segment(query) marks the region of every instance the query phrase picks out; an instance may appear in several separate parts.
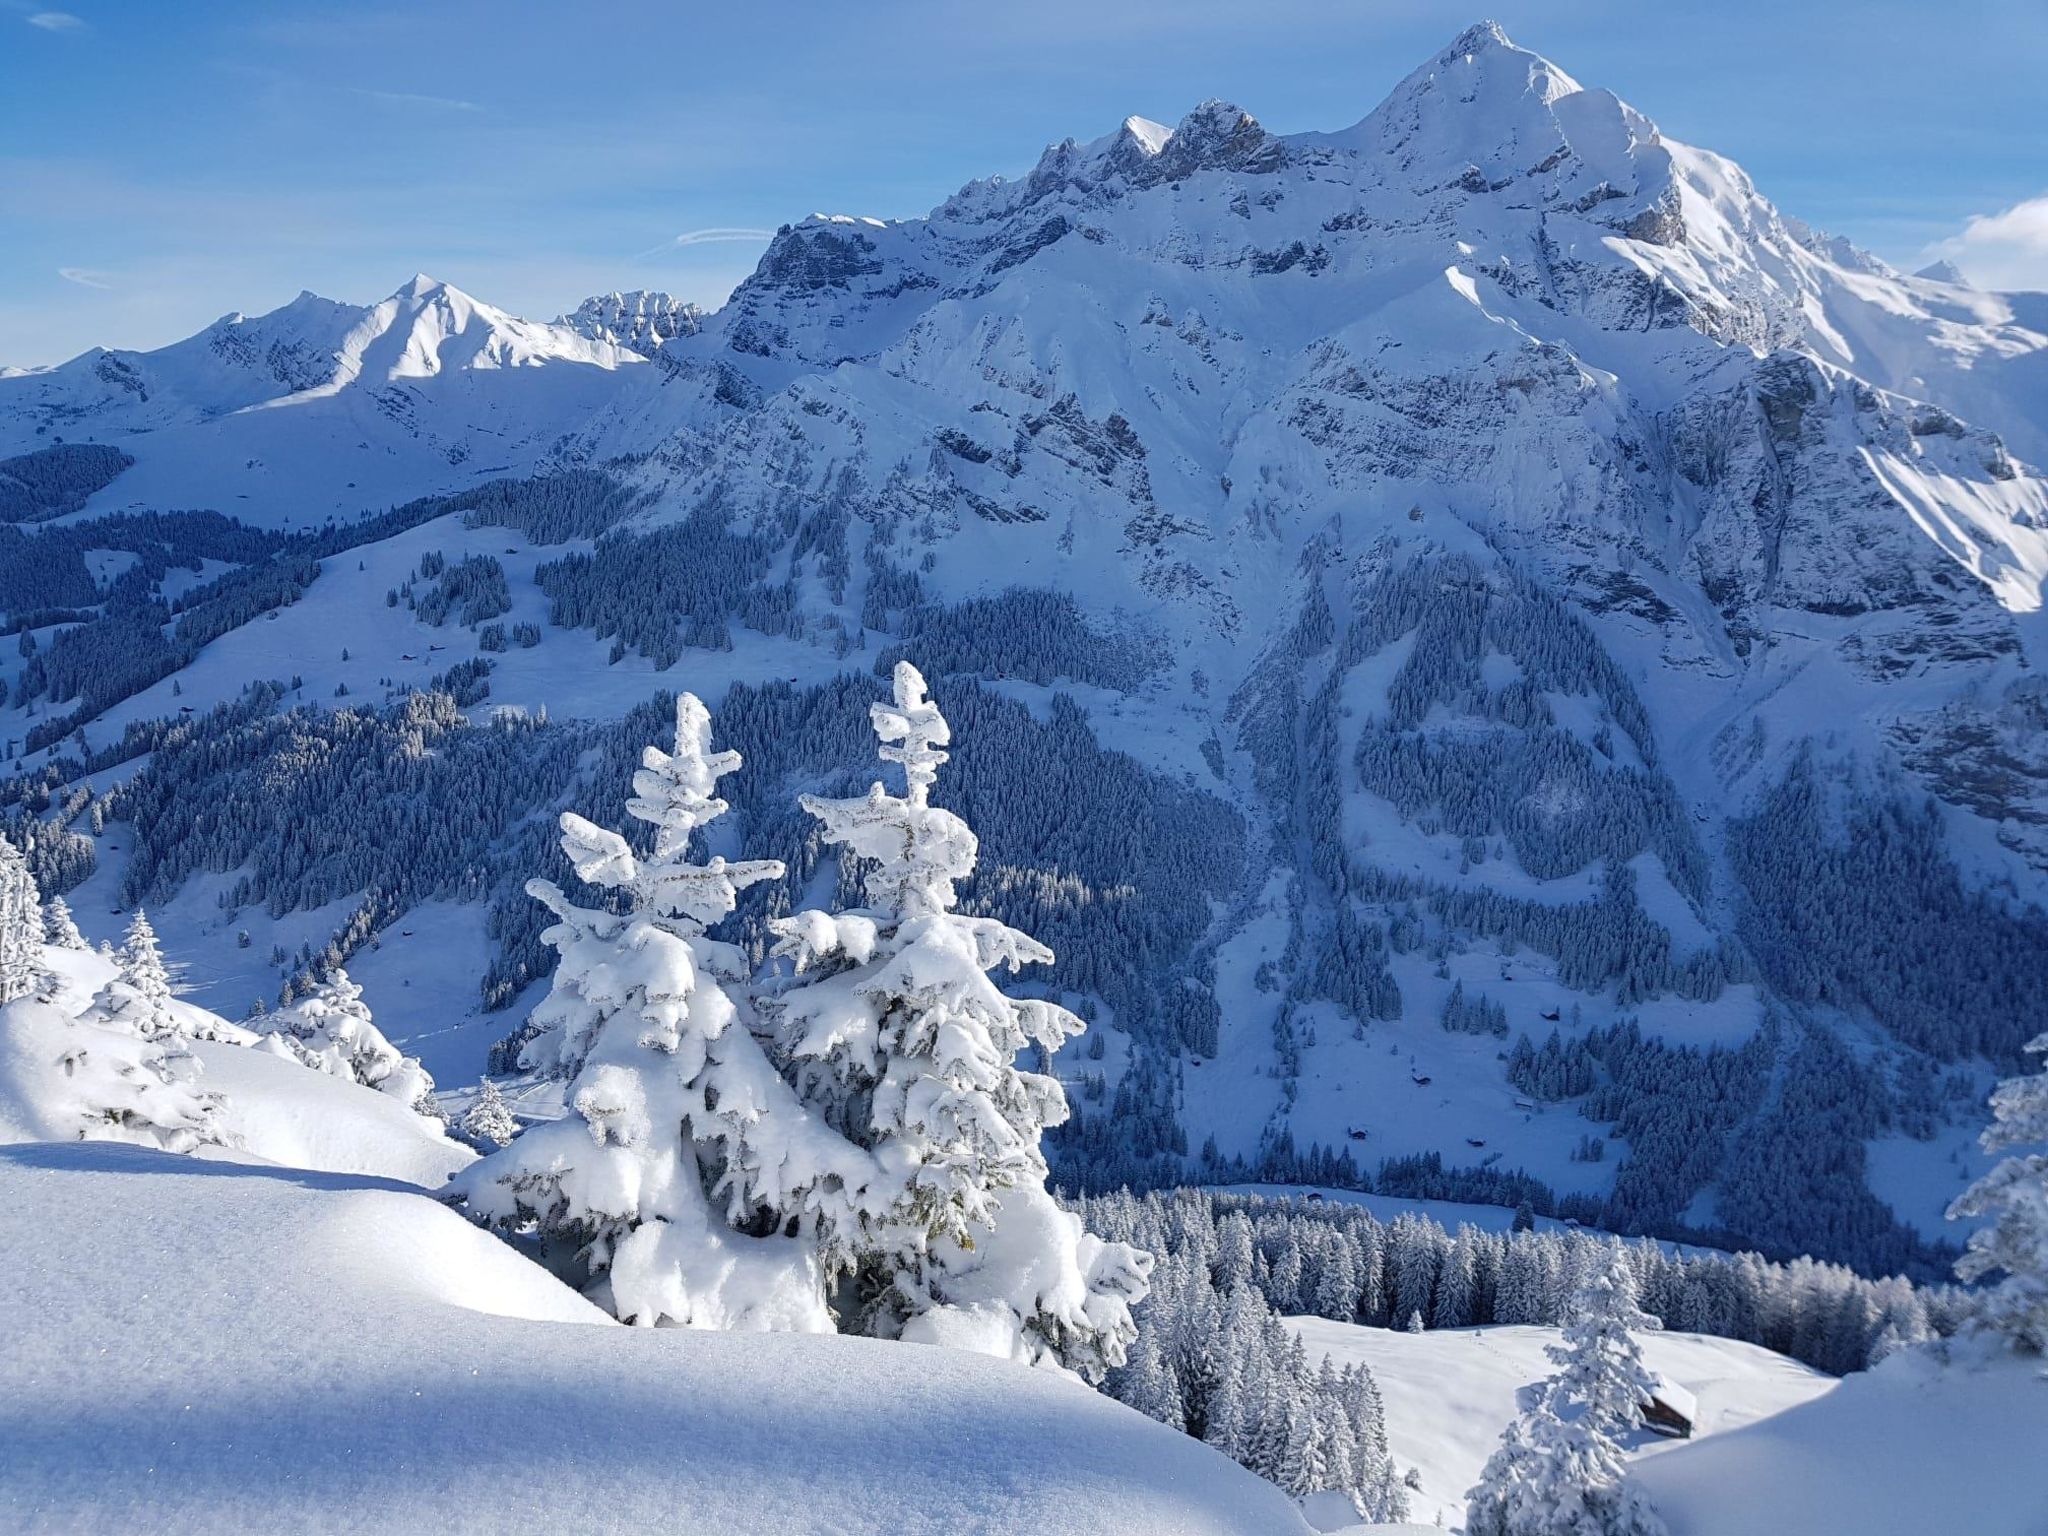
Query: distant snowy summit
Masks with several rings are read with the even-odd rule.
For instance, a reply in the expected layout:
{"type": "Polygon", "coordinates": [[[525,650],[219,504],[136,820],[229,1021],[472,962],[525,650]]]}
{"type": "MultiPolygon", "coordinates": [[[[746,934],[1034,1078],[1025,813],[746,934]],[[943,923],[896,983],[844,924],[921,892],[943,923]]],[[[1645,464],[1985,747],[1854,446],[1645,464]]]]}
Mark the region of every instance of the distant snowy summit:
{"type": "Polygon", "coordinates": [[[379,303],[354,306],[306,292],[277,310],[256,317],[232,312],[191,338],[147,353],[97,348],[56,367],[20,371],[0,381],[0,452],[40,446],[37,437],[106,438],[204,422],[296,396],[332,394],[359,383],[380,386],[468,371],[526,368],[561,362],[605,371],[643,360],[636,352],[604,335],[587,334],[568,325],[523,320],[420,272],[379,303]]]}
{"type": "Polygon", "coordinates": [[[635,290],[587,298],[573,313],[558,318],[556,324],[592,340],[615,344],[644,356],[652,356],[667,340],[696,334],[701,328],[705,313],[696,305],[664,292],[635,290]]]}
{"type": "Polygon", "coordinates": [[[1951,260],[1941,259],[1917,270],[1913,275],[1919,279],[1967,288],[1974,286],[1960,269],[1951,260]]]}
{"type": "Polygon", "coordinates": [[[618,376],[648,361],[632,347],[559,324],[523,320],[422,272],[374,305],[348,305],[307,292],[268,315],[229,314],[191,338],[151,352],[94,349],[61,365],[0,378],[0,459],[64,444],[126,445],[136,465],[102,496],[94,510],[213,506],[259,524],[360,516],[367,509],[471,482],[479,472],[530,472],[565,433],[590,421],[615,399],[618,376]]]}

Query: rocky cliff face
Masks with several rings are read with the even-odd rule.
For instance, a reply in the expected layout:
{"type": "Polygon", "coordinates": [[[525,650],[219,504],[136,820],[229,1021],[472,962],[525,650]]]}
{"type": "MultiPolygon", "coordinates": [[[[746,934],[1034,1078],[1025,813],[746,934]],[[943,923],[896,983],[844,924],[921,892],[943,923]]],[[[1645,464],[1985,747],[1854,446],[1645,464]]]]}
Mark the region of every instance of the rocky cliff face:
{"type": "Polygon", "coordinates": [[[614,343],[644,356],[653,356],[665,341],[697,333],[704,315],[696,305],[663,292],[636,290],[587,298],[574,312],[559,319],[556,323],[592,340],[614,343]]]}

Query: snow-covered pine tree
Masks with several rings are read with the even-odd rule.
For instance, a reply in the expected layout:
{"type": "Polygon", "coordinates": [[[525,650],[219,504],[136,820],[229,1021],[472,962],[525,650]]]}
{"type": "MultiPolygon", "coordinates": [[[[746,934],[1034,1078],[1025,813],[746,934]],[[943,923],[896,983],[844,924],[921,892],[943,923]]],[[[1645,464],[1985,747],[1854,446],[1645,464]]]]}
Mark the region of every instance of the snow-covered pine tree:
{"type": "Polygon", "coordinates": [[[164,1041],[187,1031],[173,1009],[171,983],[154,930],[144,910],[138,907],[125,935],[124,944],[114,957],[118,972],[95,993],[90,1011],[95,1018],[148,1040],[164,1041]]]}
{"type": "Polygon", "coordinates": [[[1462,1230],[1446,1254],[1440,1270],[1430,1318],[1430,1326],[1437,1329],[1459,1328],[1471,1323],[1475,1292],[1477,1287],[1476,1250],[1471,1229],[1462,1230]]]}
{"type": "Polygon", "coordinates": [[[1627,1475],[1616,1436],[1635,1426],[1653,1385],[1630,1330],[1662,1327],[1637,1307],[1634,1276],[1617,1244],[1604,1267],[1576,1292],[1563,1343],[1547,1351],[1561,1371],[1536,1389],[1536,1402],[1510,1426],[1468,1498],[1467,1536],[1662,1536],[1664,1525],[1627,1475]]]}
{"type": "Polygon", "coordinates": [[[45,942],[55,947],[82,952],[88,951],[89,947],[79,930],[67,903],[61,895],[54,895],[44,903],[43,912],[45,942]]]}
{"type": "Polygon", "coordinates": [[[1637,1306],[1637,1284],[1625,1254],[1618,1243],[1613,1246],[1606,1265],[1573,1295],[1571,1314],[1563,1328],[1561,1343],[1545,1351],[1560,1370],[1554,1381],[1565,1400],[1581,1405],[1581,1421],[1592,1431],[1612,1440],[1639,1427],[1641,1411],[1655,1390],[1655,1379],[1644,1365],[1634,1332],[1661,1330],[1662,1322],[1637,1306]]]}
{"type": "Polygon", "coordinates": [[[1548,1459],[1538,1447],[1536,1421],[1542,1414],[1551,1413],[1547,1384],[1537,1387],[1538,1401],[1508,1424],[1500,1443],[1483,1467],[1479,1483],[1467,1492],[1467,1508],[1464,1526],[1465,1536],[1519,1536],[1522,1513],[1533,1501],[1533,1492],[1550,1474],[1548,1459]]]}
{"type": "Polygon", "coordinates": [[[527,1131],[460,1174],[449,1189],[478,1221],[537,1230],[557,1268],[625,1321],[725,1328],[832,1332],[820,1249],[851,1233],[875,1173],[873,1160],[809,1113],[769,1062],[723,981],[745,979],[740,952],[705,935],[706,926],[733,911],[741,888],[782,874],[779,862],[690,862],[690,836],[728,809],[715,783],[740,765],[737,753],[710,751],[710,716],[694,695],[678,698],[674,751],[646,748],[627,811],[657,828],[653,852],[642,860],[623,838],[572,813],[562,816],[562,845],[580,879],[624,896],[626,912],[576,906],[551,882],[533,879],[526,889],[557,916],[542,938],[559,956],[551,991],[531,1016],[542,1029],[523,1050],[521,1063],[569,1078],[569,1115],[527,1131]]]}
{"type": "Polygon", "coordinates": [[[1402,1212],[1390,1226],[1388,1266],[1394,1316],[1404,1319],[1427,1312],[1435,1291],[1442,1255],[1449,1243],[1441,1229],[1412,1212],[1402,1212]]]}
{"type": "Polygon", "coordinates": [[[459,1127],[462,1138],[481,1151],[505,1147],[514,1139],[518,1132],[517,1122],[494,1082],[485,1077],[480,1082],[479,1095],[462,1117],[459,1127]]]}
{"type": "Polygon", "coordinates": [[[1335,1413],[1335,1405],[1310,1401],[1296,1401],[1289,1404],[1285,1417],[1285,1443],[1278,1477],[1274,1479],[1284,1491],[1298,1499],[1333,1485],[1334,1481],[1330,1461],[1330,1439],[1321,1408],[1335,1413]]]}
{"type": "Polygon", "coordinates": [[[1128,1378],[1123,1398],[1128,1405],[1170,1427],[1184,1432],[1186,1428],[1182,1386],[1172,1366],[1162,1359],[1155,1334],[1141,1332],[1128,1354],[1127,1365],[1128,1378]]]}
{"type": "Polygon", "coordinates": [[[1468,1497],[1465,1536],[1665,1536],[1666,1527],[1625,1471],[1615,1444],[1590,1429],[1581,1418],[1567,1418],[1553,1382],[1538,1386],[1536,1404],[1510,1425],[1468,1497]]]}
{"type": "Polygon", "coordinates": [[[892,795],[877,781],[865,796],[836,800],[805,796],[802,804],[822,825],[822,839],[859,858],[865,906],[836,914],[808,910],[772,924],[796,977],[771,1005],[775,1041],[794,1070],[798,1090],[853,1142],[872,1151],[890,1182],[887,1206],[873,1211],[853,1281],[862,1331],[958,1345],[1098,1376],[1122,1360],[1135,1331],[1129,1308],[1146,1294],[1151,1256],[1126,1244],[1101,1241],[1049,1196],[1040,1134],[1067,1117],[1064,1092],[1055,1078],[1018,1069],[1016,1055],[1033,1042],[1049,1054],[1085,1026],[1051,1001],[1007,997],[988,973],[1053,961],[1049,948],[997,920],[957,913],[955,885],[974,871],[978,840],[963,820],[929,800],[951,733],[917,669],[905,660],[894,668],[892,701],[870,707],[881,758],[904,769],[905,793],[892,795]]]}
{"type": "Polygon", "coordinates": [[[1356,1438],[1350,1480],[1354,1502],[1367,1520],[1397,1523],[1407,1517],[1409,1505],[1406,1491],[1391,1454],[1385,1424],[1383,1400],[1370,1370],[1362,1364],[1346,1367],[1340,1378],[1343,1405],[1356,1438]]]}
{"type": "Polygon", "coordinates": [[[35,882],[23,856],[4,835],[0,835],[0,1005],[31,996],[37,991],[45,970],[42,951],[43,925],[35,882]]]}
{"type": "MultiPolygon", "coordinates": [[[[1947,1213],[1950,1220],[1991,1218],[1971,1234],[1955,1272],[1967,1283],[2002,1274],[2002,1280],[1977,1295],[1973,1320],[2030,1353],[2048,1353],[2048,1060],[2041,1071],[2000,1081],[1990,1098],[1994,1118],[1979,1140],[1986,1152],[2031,1146],[2034,1150],[2005,1158],[1953,1202],[1947,1213]]],[[[2026,1052],[2048,1058],[2048,1032],[2029,1041],[2026,1052]]]]}
{"type": "Polygon", "coordinates": [[[434,1082],[417,1058],[406,1056],[379,1031],[359,988],[339,965],[309,984],[309,990],[295,1002],[255,1021],[277,1048],[312,1068],[380,1091],[425,1114],[434,1082]]]}

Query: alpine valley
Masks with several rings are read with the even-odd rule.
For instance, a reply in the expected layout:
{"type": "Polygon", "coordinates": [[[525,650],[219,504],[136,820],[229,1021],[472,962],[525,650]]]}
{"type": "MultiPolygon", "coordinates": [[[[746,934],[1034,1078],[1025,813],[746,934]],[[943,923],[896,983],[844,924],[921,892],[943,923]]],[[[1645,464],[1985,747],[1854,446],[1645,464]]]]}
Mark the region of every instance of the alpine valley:
{"type": "MultiPolygon", "coordinates": [[[[982,836],[965,906],[1042,938],[1059,956],[1024,982],[1093,1024],[1053,1060],[1075,1109],[1047,1146],[1069,1191],[1254,1182],[1511,1207],[1592,1227],[1939,1280],[1954,1256],[1943,1208],[1980,1172],[1985,1096],[2048,1016],[2048,348],[2048,295],[1980,293],[1947,274],[1908,276],[1772,206],[1741,170],[1482,24],[1457,37],[1354,126],[1282,137],[1225,101],[1048,148],[1026,175],[972,182],[922,218],[811,215],[778,230],[753,274],[712,314],[655,293],[609,294],[543,324],[421,275],[367,308],[310,295],[153,352],[104,351],[0,377],[0,585],[6,833],[96,939],[144,904],[204,1008],[237,1019],[344,960],[387,1035],[447,1086],[494,1073],[516,1111],[544,1115],[560,1083],[517,1066],[552,968],[528,875],[573,883],[552,839],[562,809],[620,826],[632,768],[689,689],[742,756],[720,853],[782,860],[765,915],[828,903],[843,875],[795,795],[860,793],[872,776],[866,707],[911,658],[959,735],[936,794],[982,836]]],[[[758,961],[769,946],[759,901],[723,932],[758,961]]]]}

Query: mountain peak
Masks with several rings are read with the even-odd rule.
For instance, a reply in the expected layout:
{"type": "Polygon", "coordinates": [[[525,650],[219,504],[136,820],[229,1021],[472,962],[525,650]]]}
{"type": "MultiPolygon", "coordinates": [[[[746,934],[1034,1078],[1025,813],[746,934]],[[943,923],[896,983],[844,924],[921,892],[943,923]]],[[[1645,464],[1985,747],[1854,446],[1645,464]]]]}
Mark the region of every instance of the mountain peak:
{"type": "Polygon", "coordinates": [[[1670,183],[1669,159],[1655,125],[1607,91],[1587,89],[1553,61],[1513,42],[1497,24],[1483,21],[1461,33],[1402,81],[1382,104],[1354,127],[1322,141],[1376,163],[1388,181],[1414,191],[1455,187],[1470,193],[1491,194],[1539,177],[1546,200],[1588,208],[1605,199],[1629,198],[1631,218],[1658,200],[1670,183]]]}
{"type": "Polygon", "coordinates": [[[1180,121],[1151,160],[1148,169],[1151,180],[1174,182],[1198,171],[1224,169],[1256,174],[1278,169],[1286,160],[1284,144],[1266,131],[1251,114],[1229,101],[1213,98],[1201,103],[1180,121]]]}
{"type": "Polygon", "coordinates": [[[400,286],[391,296],[396,299],[418,300],[430,297],[437,291],[446,289],[447,285],[423,272],[416,272],[408,281],[400,286]]]}
{"type": "Polygon", "coordinates": [[[1487,18],[1473,24],[1458,35],[1442,52],[1441,60],[1447,62],[1451,59],[1480,52],[1495,47],[1519,51],[1499,22],[1487,18]]]}
{"type": "Polygon", "coordinates": [[[1138,115],[1125,117],[1116,139],[1119,144],[1129,143],[1148,157],[1160,153],[1174,131],[1165,125],[1138,115]]]}
{"type": "Polygon", "coordinates": [[[1398,86],[1387,101],[1389,106],[1413,91],[1450,88],[1449,94],[1460,105],[1488,107],[1529,96],[1545,107],[1582,90],[1581,84],[1548,58],[1513,41],[1496,21],[1483,21],[1466,29],[1398,86]]]}
{"type": "Polygon", "coordinates": [[[1965,274],[1951,260],[1939,259],[1913,273],[1916,278],[1967,288],[1973,286],[1965,274]]]}
{"type": "Polygon", "coordinates": [[[555,323],[594,341],[609,342],[650,357],[670,338],[695,334],[702,326],[703,311],[695,304],[661,291],[632,290],[588,297],[573,313],[560,317],[555,323]]]}

